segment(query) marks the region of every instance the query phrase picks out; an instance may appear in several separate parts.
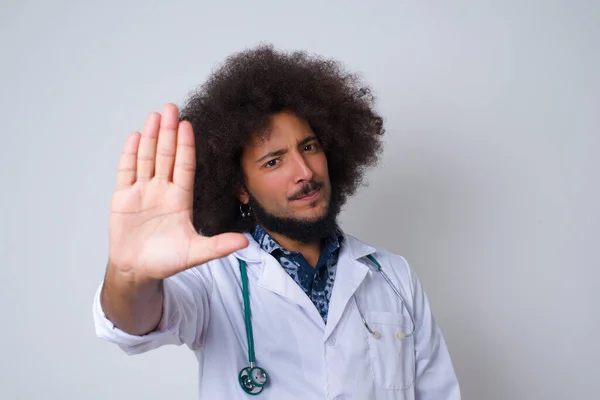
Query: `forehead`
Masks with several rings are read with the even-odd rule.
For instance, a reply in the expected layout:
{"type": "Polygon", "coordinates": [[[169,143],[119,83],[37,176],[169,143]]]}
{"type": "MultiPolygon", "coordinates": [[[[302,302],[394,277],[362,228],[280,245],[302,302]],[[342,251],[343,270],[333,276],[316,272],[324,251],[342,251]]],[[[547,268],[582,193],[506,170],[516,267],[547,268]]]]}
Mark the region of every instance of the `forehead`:
{"type": "Polygon", "coordinates": [[[281,112],[271,116],[266,127],[260,131],[252,134],[247,148],[259,149],[277,146],[286,146],[300,141],[309,136],[313,136],[314,134],[310,124],[305,120],[290,112],[281,112]]]}

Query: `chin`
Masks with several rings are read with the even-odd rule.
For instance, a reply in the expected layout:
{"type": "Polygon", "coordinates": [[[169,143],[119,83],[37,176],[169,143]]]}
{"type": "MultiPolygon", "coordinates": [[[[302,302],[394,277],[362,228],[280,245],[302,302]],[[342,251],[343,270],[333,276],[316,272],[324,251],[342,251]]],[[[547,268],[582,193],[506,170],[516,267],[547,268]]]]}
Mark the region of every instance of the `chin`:
{"type": "Polygon", "coordinates": [[[328,208],[323,206],[319,206],[317,207],[311,208],[307,210],[299,211],[292,214],[293,217],[303,220],[307,221],[312,222],[319,220],[323,218],[327,215],[328,208]]]}

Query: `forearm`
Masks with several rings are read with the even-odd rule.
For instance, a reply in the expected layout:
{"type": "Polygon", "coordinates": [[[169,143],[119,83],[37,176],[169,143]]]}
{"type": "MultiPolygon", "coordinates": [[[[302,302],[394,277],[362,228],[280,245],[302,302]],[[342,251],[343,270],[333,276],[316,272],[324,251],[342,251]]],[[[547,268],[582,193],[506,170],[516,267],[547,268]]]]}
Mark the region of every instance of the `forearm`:
{"type": "Polygon", "coordinates": [[[164,295],[162,281],[158,280],[146,281],[140,281],[130,276],[127,276],[120,272],[109,263],[106,273],[100,297],[102,308],[107,318],[118,328],[131,335],[143,335],[153,331],[158,325],[161,319],[163,300],[164,295]]]}

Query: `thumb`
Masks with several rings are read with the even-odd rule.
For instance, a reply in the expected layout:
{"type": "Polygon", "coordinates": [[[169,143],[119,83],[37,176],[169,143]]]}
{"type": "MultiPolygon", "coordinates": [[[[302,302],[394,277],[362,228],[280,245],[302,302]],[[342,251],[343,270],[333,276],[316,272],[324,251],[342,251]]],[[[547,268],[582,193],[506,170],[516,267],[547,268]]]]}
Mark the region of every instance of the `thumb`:
{"type": "Polygon", "coordinates": [[[194,238],[190,244],[188,259],[190,264],[195,265],[202,264],[215,259],[227,256],[234,252],[243,248],[247,247],[249,243],[247,237],[240,233],[224,233],[210,237],[206,237],[199,235],[194,238]]]}

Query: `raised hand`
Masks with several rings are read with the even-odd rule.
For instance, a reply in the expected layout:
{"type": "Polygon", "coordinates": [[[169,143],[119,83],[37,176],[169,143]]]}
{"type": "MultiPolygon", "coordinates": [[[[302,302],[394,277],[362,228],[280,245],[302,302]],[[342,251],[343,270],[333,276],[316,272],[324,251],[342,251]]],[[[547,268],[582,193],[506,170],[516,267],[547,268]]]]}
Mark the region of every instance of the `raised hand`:
{"type": "Polygon", "coordinates": [[[118,168],[116,188],[111,202],[109,240],[110,265],[119,272],[140,280],[161,280],[186,269],[229,254],[248,245],[247,237],[239,233],[226,233],[211,237],[205,237],[198,234],[192,225],[192,208],[196,155],[193,129],[188,121],[179,122],[177,106],[168,103],[164,108],[163,114],[151,113],[148,117],[141,133],[134,132],[126,140],[118,168]]]}

